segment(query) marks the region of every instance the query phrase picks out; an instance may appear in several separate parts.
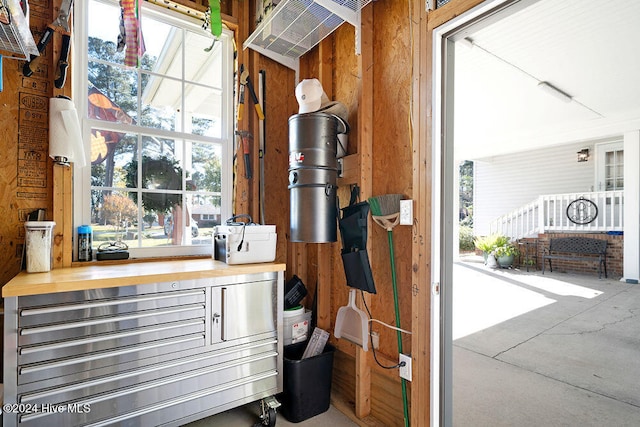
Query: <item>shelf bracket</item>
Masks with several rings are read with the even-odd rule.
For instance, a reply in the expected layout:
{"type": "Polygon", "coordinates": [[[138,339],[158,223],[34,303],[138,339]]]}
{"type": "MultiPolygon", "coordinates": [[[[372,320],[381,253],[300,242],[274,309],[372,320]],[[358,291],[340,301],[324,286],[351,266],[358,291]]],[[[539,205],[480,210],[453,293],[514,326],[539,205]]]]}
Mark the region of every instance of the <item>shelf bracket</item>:
{"type": "MultiPolygon", "coordinates": [[[[361,39],[360,35],[361,27],[361,16],[360,7],[355,11],[347,7],[338,4],[331,0],[315,0],[316,3],[333,13],[344,21],[347,22],[353,26],[355,30],[355,54],[360,56],[361,50],[361,39]]],[[[367,2],[368,1],[363,1],[363,7],[367,2]]]]}
{"type": "Polygon", "coordinates": [[[299,70],[299,59],[294,59],[265,48],[255,45],[248,45],[251,49],[279,63],[295,71],[297,76],[299,70]]]}

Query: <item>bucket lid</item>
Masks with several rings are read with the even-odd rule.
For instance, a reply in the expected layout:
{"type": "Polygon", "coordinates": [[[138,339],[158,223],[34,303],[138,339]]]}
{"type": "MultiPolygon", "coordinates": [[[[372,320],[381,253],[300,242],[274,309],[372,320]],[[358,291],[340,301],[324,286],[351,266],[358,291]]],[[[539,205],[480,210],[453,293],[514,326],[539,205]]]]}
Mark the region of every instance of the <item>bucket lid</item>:
{"type": "Polygon", "coordinates": [[[91,234],[92,232],[92,230],[90,226],[88,225],[82,225],[78,227],[78,234],[91,234]]]}
{"type": "Polygon", "coordinates": [[[52,228],[57,224],[53,221],[27,221],[23,224],[25,224],[25,228],[52,228]]]}
{"type": "Polygon", "coordinates": [[[295,317],[299,315],[304,314],[304,307],[300,305],[299,306],[293,307],[294,308],[284,310],[283,315],[286,318],[295,317]]]}

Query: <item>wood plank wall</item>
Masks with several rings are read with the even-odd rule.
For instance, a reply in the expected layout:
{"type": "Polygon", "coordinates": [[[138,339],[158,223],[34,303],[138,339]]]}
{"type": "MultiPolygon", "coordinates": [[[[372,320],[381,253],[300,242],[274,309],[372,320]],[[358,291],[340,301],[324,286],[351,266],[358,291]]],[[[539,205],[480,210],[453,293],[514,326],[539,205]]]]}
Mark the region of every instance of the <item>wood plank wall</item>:
{"type": "MultiPolygon", "coordinates": [[[[389,193],[401,193],[412,199],[413,172],[410,118],[411,104],[411,47],[408,3],[402,2],[378,1],[363,10],[363,26],[361,34],[362,55],[355,55],[355,30],[347,23],[301,58],[299,79],[318,78],[330,99],[340,101],[348,107],[350,128],[348,152],[345,162],[348,172],[339,181],[338,193],[342,207],[348,203],[351,184],[361,186],[362,199],[389,193]]],[[[303,303],[310,309],[317,293],[318,324],[332,333],[338,308],[347,304],[349,290],[345,283],[339,243],[307,244],[289,242],[288,137],[288,120],[298,109],[295,93],[295,73],[255,52],[239,51],[239,59],[251,73],[253,81],[261,69],[266,71],[266,93],[267,151],[265,155],[266,224],[276,224],[278,235],[278,259],[287,262],[287,279],[295,274],[303,280],[310,293],[303,303]]],[[[370,352],[364,352],[349,342],[332,338],[332,343],[337,347],[334,401],[369,425],[403,425],[400,379],[397,371],[378,368],[370,352]]],[[[365,296],[374,317],[389,324],[395,323],[387,231],[370,221],[369,228],[369,250],[378,294],[365,296]]],[[[411,329],[412,227],[398,226],[393,231],[402,325],[406,329],[411,329]]],[[[380,337],[379,359],[386,365],[396,365],[398,356],[395,330],[374,326],[380,337]]],[[[256,218],[257,206],[250,199],[257,197],[257,182],[238,182],[236,213],[250,212],[256,218]]],[[[243,33],[243,25],[255,13],[253,7],[240,2],[239,34],[243,33]]],[[[251,130],[257,136],[259,123],[252,113],[238,128],[251,130]]],[[[405,336],[403,340],[404,352],[411,354],[411,337],[405,336]]],[[[244,38],[243,34],[238,41],[240,47],[244,38]]]]}
{"type": "MultiPolygon", "coordinates": [[[[48,155],[48,118],[49,98],[54,96],[54,86],[55,72],[53,60],[60,45],[60,37],[57,33],[45,51],[32,65],[33,73],[32,77],[24,77],[22,71],[24,61],[8,58],[11,54],[3,52],[5,56],[2,61],[3,73],[3,89],[0,93],[1,152],[0,161],[0,241],[3,250],[0,259],[0,284],[4,285],[19,272],[24,242],[24,222],[29,212],[38,209],[44,209],[46,220],[54,220],[53,201],[53,190],[54,186],[53,163],[48,155]]],[[[60,1],[52,2],[48,0],[31,0],[30,5],[30,26],[37,43],[48,24],[52,21],[53,8],[59,6],[60,1]]],[[[59,227],[54,232],[58,238],[59,227]]],[[[60,94],[56,89],[55,95],[60,94]]]]}
{"type": "MultiPolygon", "coordinates": [[[[341,206],[348,204],[350,185],[356,184],[361,187],[362,199],[389,193],[402,193],[407,198],[413,198],[411,128],[409,124],[411,105],[411,38],[408,3],[383,1],[367,6],[362,13],[361,55],[355,55],[355,30],[346,23],[317,48],[306,54],[301,61],[300,78],[318,78],[331,99],[345,103],[349,110],[350,131],[347,162],[356,169],[338,181],[341,206]]],[[[337,348],[334,403],[345,408],[366,425],[403,425],[402,402],[398,371],[378,368],[370,352],[366,353],[348,341],[331,339],[337,348]]],[[[296,273],[315,292],[315,284],[324,285],[330,279],[329,312],[323,315],[329,318],[329,330],[333,331],[337,310],[348,303],[348,291],[340,256],[340,244],[313,245],[291,244],[292,254],[289,274],[296,273]]],[[[388,324],[395,324],[387,232],[369,220],[369,253],[377,290],[377,295],[364,295],[374,317],[388,324]]],[[[398,226],[393,232],[402,326],[411,330],[411,287],[412,227],[398,226]]],[[[371,327],[381,335],[378,357],[385,365],[395,365],[398,357],[396,331],[375,325],[371,327]]],[[[411,354],[411,337],[405,336],[403,340],[404,353],[411,354]]]]}

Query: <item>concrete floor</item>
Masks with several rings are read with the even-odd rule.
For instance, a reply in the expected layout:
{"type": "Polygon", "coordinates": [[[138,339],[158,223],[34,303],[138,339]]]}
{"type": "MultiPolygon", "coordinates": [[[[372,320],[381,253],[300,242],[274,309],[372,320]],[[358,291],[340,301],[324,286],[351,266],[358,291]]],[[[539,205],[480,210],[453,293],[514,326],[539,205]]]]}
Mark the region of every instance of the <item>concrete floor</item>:
{"type": "Polygon", "coordinates": [[[534,272],[488,269],[480,262],[462,262],[454,267],[454,385],[453,396],[454,426],[640,426],[640,286],[609,279],[598,280],[597,276],[534,272]]]}
{"type": "MultiPolygon", "coordinates": [[[[632,285],[611,279],[598,280],[597,275],[578,275],[554,272],[543,275],[538,271],[491,269],[484,266],[481,259],[472,257],[454,265],[454,303],[453,318],[454,350],[453,425],[457,427],[599,426],[640,426],[640,285],[632,285]]],[[[190,427],[218,426],[238,427],[253,426],[258,420],[258,404],[250,404],[191,424],[190,427]]],[[[324,427],[356,426],[353,422],[332,406],[329,411],[300,423],[290,423],[281,415],[277,415],[277,426],[324,427]]]]}
{"type": "MultiPolygon", "coordinates": [[[[189,424],[185,427],[209,427],[213,426],[228,427],[252,427],[259,422],[259,416],[260,412],[259,403],[251,403],[189,424]]],[[[297,423],[288,422],[282,414],[277,414],[276,419],[276,427],[290,426],[309,427],[347,427],[358,426],[354,422],[332,406],[331,405],[327,412],[297,423]]]]}

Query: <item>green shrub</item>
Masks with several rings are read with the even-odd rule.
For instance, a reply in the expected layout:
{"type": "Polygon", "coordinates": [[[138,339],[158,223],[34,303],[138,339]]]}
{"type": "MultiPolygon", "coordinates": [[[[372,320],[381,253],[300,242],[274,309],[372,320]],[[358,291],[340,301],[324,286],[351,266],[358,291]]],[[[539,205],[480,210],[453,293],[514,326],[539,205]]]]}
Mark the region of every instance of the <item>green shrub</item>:
{"type": "Polygon", "coordinates": [[[484,252],[489,253],[493,251],[498,247],[500,247],[508,245],[510,238],[506,236],[498,234],[494,234],[487,236],[480,236],[475,238],[475,247],[480,250],[484,252]]]}
{"type": "Polygon", "coordinates": [[[509,256],[513,255],[514,256],[518,256],[519,252],[517,248],[513,245],[509,243],[508,244],[501,246],[496,247],[494,252],[496,257],[509,256]]]}
{"type": "Polygon", "coordinates": [[[475,247],[472,227],[463,226],[459,226],[459,247],[460,251],[473,251],[475,247]]]}

